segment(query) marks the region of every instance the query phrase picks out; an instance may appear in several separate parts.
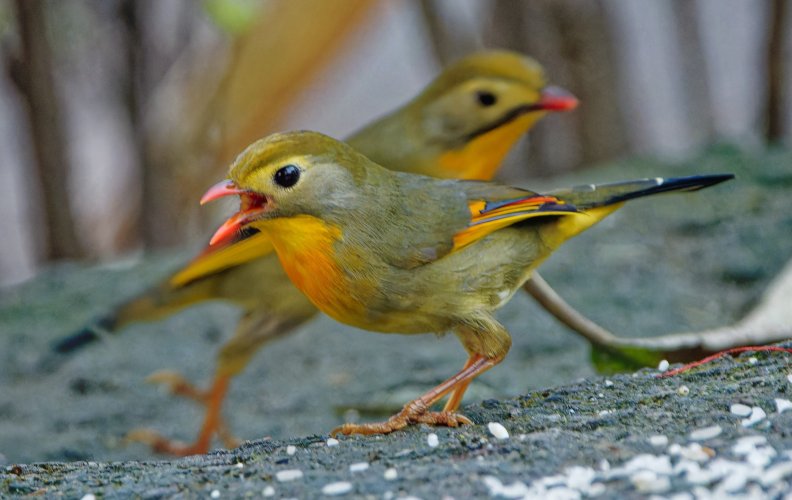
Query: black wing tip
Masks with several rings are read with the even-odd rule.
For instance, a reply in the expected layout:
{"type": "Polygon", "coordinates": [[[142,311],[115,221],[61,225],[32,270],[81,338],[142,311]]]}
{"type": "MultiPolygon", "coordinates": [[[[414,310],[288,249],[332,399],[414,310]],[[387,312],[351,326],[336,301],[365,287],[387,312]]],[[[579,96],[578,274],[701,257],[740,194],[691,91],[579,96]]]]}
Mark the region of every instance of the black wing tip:
{"type": "Polygon", "coordinates": [[[735,175],[730,173],[724,173],[722,174],[712,174],[696,175],[684,177],[671,178],[665,179],[665,183],[676,185],[689,185],[693,188],[697,188],[699,189],[711,186],[730,180],[735,179],[735,175]]]}
{"type": "Polygon", "coordinates": [[[593,190],[597,189],[628,186],[632,184],[643,185],[644,187],[621,193],[595,203],[591,206],[600,206],[623,202],[647,196],[672,192],[686,192],[697,191],[735,178],[734,174],[710,174],[663,178],[664,177],[648,178],[632,181],[627,181],[593,186],[593,190]]]}

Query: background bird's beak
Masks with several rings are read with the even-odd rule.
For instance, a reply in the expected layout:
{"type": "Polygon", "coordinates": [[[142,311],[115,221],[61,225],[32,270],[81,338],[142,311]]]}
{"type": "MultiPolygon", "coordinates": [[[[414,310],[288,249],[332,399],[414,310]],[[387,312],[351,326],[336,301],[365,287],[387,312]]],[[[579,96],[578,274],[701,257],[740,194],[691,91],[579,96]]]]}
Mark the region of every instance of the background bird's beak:
{"type": "Polygon", "coordinates": [[[569,111],[575,109],[579,103],[578,99],[570,92],[560,87],[554,86],[546,86],[541,92],[540,99],[536,105],[536,109],[551,111],[569,111]]]}

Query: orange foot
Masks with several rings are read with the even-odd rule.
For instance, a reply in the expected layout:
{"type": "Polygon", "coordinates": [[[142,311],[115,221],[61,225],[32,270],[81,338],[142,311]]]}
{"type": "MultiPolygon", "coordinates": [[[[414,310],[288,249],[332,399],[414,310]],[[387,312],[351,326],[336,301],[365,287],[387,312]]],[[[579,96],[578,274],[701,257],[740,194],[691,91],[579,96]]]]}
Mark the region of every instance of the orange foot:
{"type": "Polygon", "coordinates": [[[177,373],[168,371],[159,371],[146,378],[148,382],[166,384],[172,394],[189,398],[205,406],[206,412],[202,427],[194,443],[187,445],[169,439],[150,429],[136,429],[129,432],[124,439],[128,441],[139,442],[149,445],[154,452],[179,456],[183,456],[208,453],[211,444],[212,438],[216,433],[226,448],[236,448],[240,443],[230,433],[221,416],[222,403],[228,387],[229,377],[223,376],[218,376],[211,388],[205,391],[198,389],[177,373]]]}
{"type": "Polygon", "coordinates": [[[420,398],[407,404],[401,411],[384,422],[360,424],[347,423],[332,430],[330,435],[335,436],[339,434],[349,435],[354,434],[370,435],[377,434],[387,434],[402,429],[411,424],[426,423],[424,424],[454,427],[472,424],[471,420],[461,414],[451,411],[427,412],[427,406],[420,398]]]}

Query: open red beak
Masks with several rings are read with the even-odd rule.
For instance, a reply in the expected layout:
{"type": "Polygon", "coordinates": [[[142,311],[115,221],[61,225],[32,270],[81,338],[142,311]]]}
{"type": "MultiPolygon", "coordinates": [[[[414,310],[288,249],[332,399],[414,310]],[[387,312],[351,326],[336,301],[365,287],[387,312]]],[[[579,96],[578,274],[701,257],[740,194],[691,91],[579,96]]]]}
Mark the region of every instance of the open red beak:
{"type": "Polygon", "coordinates": [[[536,106],[537,109],[552,111],[570,111],[576,108],[579,103],[578,99],[568,91],[560,87],[554,86],[547,86],[542,90],[540,98],[536,106]]]}
{"type": "Polygon", "coordinates": [[[241,204],[240,210],[223,223],[217,230],[212,237],[210,241],[210,246],[221,244],[233,239],[236,234],[247,224],[253,221],[266,211],[267,198],[259,194],[244,190],[238,188],[232,181],[224,180],[209,188],[199,201],[202,205],[211,201],[227,196],[234,195],[239,195],[241,204]]]}
{"type": "Polygon", "coordinates": [[[202,205],[220,198],[231,195],[240,195],[246,192],[241,190],[230,180],[223,180],[210,187],[201,198],[200,203],[202,205]]]}

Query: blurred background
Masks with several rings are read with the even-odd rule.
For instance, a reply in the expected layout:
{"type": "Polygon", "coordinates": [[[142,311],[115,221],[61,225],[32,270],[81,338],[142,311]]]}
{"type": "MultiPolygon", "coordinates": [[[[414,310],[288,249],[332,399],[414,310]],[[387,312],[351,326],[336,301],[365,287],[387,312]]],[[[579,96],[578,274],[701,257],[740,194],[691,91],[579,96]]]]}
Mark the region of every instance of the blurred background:
{"type": "Polygon", "coordinates": [[[789,144],[792,128],[789,25],[792,21],[787,0],[609,0],[200,0],[0,0],[0,235],[0,285],[23,281],[51,262],[62,260],[99,261],[206,240],[211,224],[196,202],[205,189],[224,175],[229,161],[250,142],[276,130],[307,128],[342,137],[413,97],[449,61],[480,48],[510,48],[534,56],[545,66],[551,82],[566,87],[582,100],[576,113],[546,117],[512,155],[503,178],[513,181],[565,173],[616,158],[637,155],[682,158],[718,142],[760,150],[771,144],[789,144]]]}

